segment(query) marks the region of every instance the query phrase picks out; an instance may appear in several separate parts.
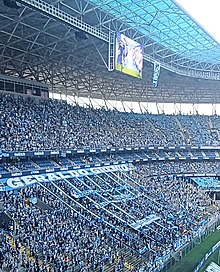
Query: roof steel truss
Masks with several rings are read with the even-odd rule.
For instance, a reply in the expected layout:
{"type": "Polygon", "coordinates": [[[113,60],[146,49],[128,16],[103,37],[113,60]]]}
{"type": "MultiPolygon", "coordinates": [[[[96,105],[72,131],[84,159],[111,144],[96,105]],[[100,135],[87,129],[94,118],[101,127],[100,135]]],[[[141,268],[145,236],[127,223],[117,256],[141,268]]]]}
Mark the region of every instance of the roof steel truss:
{"type": "MultiPolygon", "coordinates": [[[[173,71],[181,75],[189,75],[193,77],[210,78],[220,79],[220,64],[215,64],[191,60],[178,53],[174,52],[154,41],[145,34],[129,26],[127,22],[123,21],[123,16],[119,18],[113,17],[111,13],[101,11],[100,6],[95,5],[88,1],[68,0],[53,2],[46,2],[39,0],[19,0],[26,4],[19,11],[8,9],[2,6],[0,17],[1,22],[0,29],[0,71],[7,74],[30,78],[49,83],[53,85],[53,91],[59,91],[62,87],[66,94],[72,94],[95,98],[114,99],[142,102],[140,101],[174,102],[178,103],[189,102],[220,103],[217,82],[211,81],[199,81],[195,79],[185,81],[184,77],[177,76],[170,78],[169,71],[173,71]],[[130,37],[145,45],[145,60],[152,62],[157,59],[167,71],[162,70],[159,88],[155,89],[151,88],[152,74],[152,65],[145,61],[144,74],[143,80],[134,79],[116,72],[108,73],[107,69],[109,62],[109,38],[116,31],[122,31],[130,37]],[[90,34],[88,40],[78,40],[75,36],[76,29],[80,29],[90,34]],[[43,14],[33,11],[30,7],[42,12],[43,14]]],[[[158,13],[148,17],[147,23],[150,27],[151,22],[158,19],[158,13]]],[[[176,30],[181,36],[185,31],[181,28],[176,30]]],[[[160,39],[166,39],[161,31],[160,39]]],[[[139,20],[135,14],[133,19],[139,20]]],[[[149,32],[153,35],[154,29],[149,32]]],[[[110,56],[114,60],[114,55],[110,56]]],[[[185,37],[187,42],[189,38],[185,37]]],[[[111,39],[111,47],[113,44],[111,39]]]]}

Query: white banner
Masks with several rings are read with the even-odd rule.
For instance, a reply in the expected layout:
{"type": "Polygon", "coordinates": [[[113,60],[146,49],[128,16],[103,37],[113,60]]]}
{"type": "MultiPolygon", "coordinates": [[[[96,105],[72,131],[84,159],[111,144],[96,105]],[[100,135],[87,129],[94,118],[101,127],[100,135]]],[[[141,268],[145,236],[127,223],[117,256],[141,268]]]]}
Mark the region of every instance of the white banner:
{"type": "Polygon", "coordinates": [[[156,61],[154,63],[153,79],[153,85],[152,83],[153,87],[157,88],[156,87],[158,86],[158,82],[160,73],[160,63],[156,61]]]}
{"type": "Polygon", "coordinates": [[[46,182],[57,181],[57,180],[80,177],[84,176],[100,174],[109,172],[122,171],[128,171],[134,168],[132,164],[121,164],[119,165],[112,165],[99,167],[87,168],[73,170],[61,171],[57,172],[49,173],[35,175],[21,176],[22,177],[5,178],[0,180],[3,186],[1,188],[0,186],[0,191],[4,191],[18,189],[27,186],[32,185],[38,182],[46,182]]]}

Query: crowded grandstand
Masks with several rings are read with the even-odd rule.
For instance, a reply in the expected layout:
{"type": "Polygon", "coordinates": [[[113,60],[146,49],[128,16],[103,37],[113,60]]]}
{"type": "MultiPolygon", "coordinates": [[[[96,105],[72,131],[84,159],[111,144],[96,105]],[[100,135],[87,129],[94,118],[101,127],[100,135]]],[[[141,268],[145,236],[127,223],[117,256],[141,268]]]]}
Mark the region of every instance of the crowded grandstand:
{"type": "Polygon", "coordinates": [[[1,252],[4,264],[9,269],[22,267],[29,271],[46,271],[50,268],[54,271],[98,271],[112,271],[121,271],[127,267],[135,271],[146,271],[161,268],[166,260],[183,246],[202,233],[209,222],[218,218],[218,207],[211,197],[204,192],[204,182],[208,182],[210,188],[220,186],[218,179],[220,154],[210,146],[218,145],[217,129],[219,120],[218,116],[199,116],[138,114],[73,106],[58,100],[43,100],[1,93],[1,145],[2,149],[0,171],[2,179],[1,186],[6,189],[1,195],[2,210],[13,220],[12,228],[15,238],[13,248],[9,239],[3,235],[1,252]],[[190,145],[198,148],[189,150],[190,145]],[[191,160],[200,158],[199,162],[191,160]],[[217,176],[211,178],[203,175],[217,176]],[[169,149],[172,145],[176,149],[169,149]],[[199,180],[194,178],[202,176],[199,180]]]}
{"type": "Polygon", "coordinates": [[[152,272],[167,271],[184,256],[186,247],[194,247],[218,227],[220,220],[220,119],[214,104],[220,102],[218,93],[220,73],[216,57],[219,53],[219,46],[201,29],[171,0],[135,2],[127,0],[123,3],[119,1],[69,1],[5,0],[0,3],[0,144],[0,272],[63,272],[67,271],[82,272],[152,272]],[[193,114],[187,114],[180,110],[169,115],[163,110],[159,112],[160,103],[170,102],[177,108],[184,103],[193,105],[193,114]],[[204,103],[212,105],[213,114],[199,114],[195,103],[204,103]],[[145,107],[146,103],[156,103],[157,113],[152,113],[145,107]],[[191,54],[183,35],[189,35],[190,44],[196,51],[191,54]],[[139,23],[135,26],[130,14],[135,14],[139,23]],[[120,14],[116,4],[125,9],[122,19],[120,14]],[[160,39],[156,33],[163,31],[165,36],[160,39]],[[144,20],[140,10],[146,11],[147,16],[144,20]],[[182,28],[180,35],[175,32],[176,27],[182,28]],[[113,104],[121,103],[122,108],[118,109],[113,104]],[[133,104],[139,107],[139,112],[133,110],[133,104]],[[180,23],[172,25],[173,19],[180,23]],[[169,44],[166,39],[177,42],[169,44]],[[130,109],[126,103],[132,104],[130,109]]]}

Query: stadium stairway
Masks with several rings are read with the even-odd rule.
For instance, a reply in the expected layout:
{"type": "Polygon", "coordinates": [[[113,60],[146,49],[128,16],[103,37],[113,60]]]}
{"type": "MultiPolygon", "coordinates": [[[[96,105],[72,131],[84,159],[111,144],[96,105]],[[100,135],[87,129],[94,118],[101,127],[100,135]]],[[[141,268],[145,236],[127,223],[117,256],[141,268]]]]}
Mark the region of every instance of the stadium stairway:
{"type": "Polygon", "coordinates": [[[38,199],[36,205],[37,207],[43,210],[51,210],[51,207],[50,207],[42,201],[38,199]]]}
{"type": "MultiPolygon", "coordinates": [[[[18,228],[20,227],[18,222],[15,220],[9,215],[13,220],[14,222],[14,228],[13,233],[9,234],[6,235],[6,238],[12,248],[15,249],[19,250],[19,252],[20,254],[25,253],[25,254],[29,261],[33,262],[31,263],[36,263],[37,259],[39,264],[39,265],[41,268],[45,268],[47,272],[51,272],[51,269],[50,264],[43,265],[43,257],[41,253],[39,253],[38,258],[32,256],[30,251],[26,245],[22,244],[20,248],[17,248],[16,245],[16,241],[18,237],[17,232],[18,228]]],[[[40,201],[42,204],[40,204],[39,208],[41,208],[40,206],[42,205],[42,209],[48,209],[48,206],[50,210],[51,209],[49,206],[40,201]]],[[[20,265],[19,269],[18,267],[18,272],[22,272],[27,271],[20,265]]],[[[27,209],[29,207],[29,203],[27,201],[26,205],[27,209]]]]}
{"type": "MultiPolygon", "coordinates": [[[[137,269],[144,260],[146,261],[146,256],[145,259],[142,255],[142,257],[131,254],[131,252],[124,250],[122,250],[118,253],[122,255],[123,255],[124,263],[124,268],[119,271],[124,272],[133,271],[136,267],[137,269]]],[[[117,258],[115,263],[113,264],[106,265],[105,269],[104,267],[104,272],[110,272],[114,271],[114,267],[115,269],[120,262],[122,260],[119,258],[117,258]]],[[[101,271],[99,270],[97,270],[97,272],[101,271]]]]}
{"type": "Polygon", "coordinates": [[[208,126],[210,129],[210,130],[214,128],[213,124],[211,119],[209,117],[208,126]]]}
{"type": "Polygon", "coordinates": [[[154,126],[154,125],[150,120],[146,118],[145,120],[152,130],[152,131],[156,132],[154,133],[160,136],[159,138],[161,138],[162,142],[166,143],[167,141],[165,134],[158,128],[154,126]]]}
{"type": "Polygon", "coordinates": [[[190,136],[188,131],[184,128],[183,127],[177,116],[175,116],[175,119],[177,124],[179,128],[179,130],[183,138],[183,140],[184,138],[186,142],[189,142],[190,140],[190,136]]]}
{"type": "MultiPolygon", "coordinates": [[[[37,261],[35,257],[31,255],[31,254],[28,248],[24,245],[22,245],[19,249],[19,253],[21,254],[25,252],[26,257],[27,255],[28,260],[34,263],[37,261]]],[[[12,248],[15,249],[16,247],[16,236],[11,235],[7,234],[6,237],[7,240],[12,248]]],[[[48,271],[46,272],[50,272],[51,271],[49,263],[48,265],[47,263],[46,267],[44,267],[41,254],[40,256],[39,254],[38,258],[39,262],[39,265],[42,269],[43,267],[48,271]]],[[[22,272],[27,271],[20,265],[18,269],[19,272],[22,272]]]]}
{"type": "MultiPolygon", "coordinates": [[[[121,249],[118,253],[119,253],[118,256],[115,257],[114,262],[115,263],[111,263],[104,265],[103,272],[113,272],[118,266],[122,266],[124,268],[120,268],[120,271],[120,272],[125,272],[134,271],[134,269],[140,267],[140,264],[146,261],[147,256],[136,256],[130,252],[125,249],[121,249]]],[[[66,272],[70,272],[75,271],[73,272],[78,272],[82,271],[80,267],[73,267],[70,260],[70,262],[66,272]]],[[[50,268],[49,272],[55,271],[53,269],[53,265],[51,265],[50,268]]],[[[100,272],[100,268],[96,269],[91,271],[97,272],[100,272]]],[[[119,270],[115,270],[118,271],[119,271],[119,270]]]]}
{"type": "Polygon", "coordinates": [[[211,132],[211,134],[214,133],[216,134],[218,139],[220,139],[220,134],[219,127],[215,127],[213,123],[212,122],[211,118],[210,117],[208,124],[209,128],[211,132]]]}

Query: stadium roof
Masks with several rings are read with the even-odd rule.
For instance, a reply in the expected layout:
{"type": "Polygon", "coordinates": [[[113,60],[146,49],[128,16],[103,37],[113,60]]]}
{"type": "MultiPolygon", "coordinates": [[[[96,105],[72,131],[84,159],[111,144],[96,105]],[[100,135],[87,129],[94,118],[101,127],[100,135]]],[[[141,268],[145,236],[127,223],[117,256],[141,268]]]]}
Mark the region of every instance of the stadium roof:
{"type": "Polygon", "coordinates": [[[179,102],[189,102],[220,103],[219,83],[220,77],[220,50],[217,44],[170,0],[153,0],[149,1],[141,0],[65,0],[61,1],[47,0],[17,0],[22,6],[18,9],[12,9],[0,3],[0,72],[9,75],[16,75],[22,77],[35,79],[52,85],[52,91],[63,91],[67,94],[74,94],[88,97],[134,101],[179,102]],[[109,46],[113,46],[112,38],[117,31],[123,32],[127,36],[144,45],[144,62],[143,80],[135,79],[114,71],[108,72],[109,46]],[[152,89],[152,63],[156,60],[160,61],[162,68],[158,89],[152,89]],[[216,79],[214,80],[201,80],[203,79],[216,79]]]}
{"type": "MultiPolygon", "coordinates": [[[[145,0],[91,0],[91,2],[104,11],[114,16],[115,19],[121,20],[126,23],[129,27],[150,38],[157,43],[184,57],[201,62],[206,62],[214,64],[220,64],[220,46],[200,28],[182,11],[170,0],[153,0],[149,1],[145,0]]],[[[158,57],[167,57],[163,50],[157,53],[158,57]]]]}

